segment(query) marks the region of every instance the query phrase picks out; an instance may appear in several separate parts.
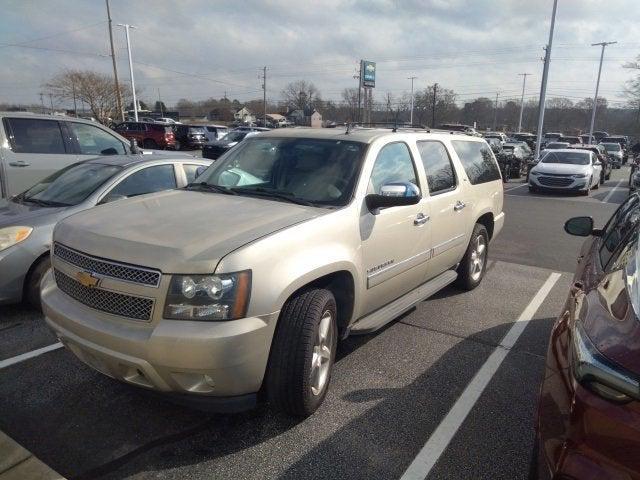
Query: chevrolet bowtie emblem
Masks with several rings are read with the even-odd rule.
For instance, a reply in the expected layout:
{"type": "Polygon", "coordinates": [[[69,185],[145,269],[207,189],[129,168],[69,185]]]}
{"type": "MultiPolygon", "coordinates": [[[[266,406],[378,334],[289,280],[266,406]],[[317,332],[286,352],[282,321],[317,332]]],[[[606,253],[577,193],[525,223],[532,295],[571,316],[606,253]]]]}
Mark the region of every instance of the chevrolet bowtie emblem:
{"type": "Polygon", "coordinates": [[[86,287],[90,288],[94,288],[98,286],[100,280],[98,278],[94,277],[92,273],[84,271],[76,272],[76,278],[79,283],[86,287]]]}

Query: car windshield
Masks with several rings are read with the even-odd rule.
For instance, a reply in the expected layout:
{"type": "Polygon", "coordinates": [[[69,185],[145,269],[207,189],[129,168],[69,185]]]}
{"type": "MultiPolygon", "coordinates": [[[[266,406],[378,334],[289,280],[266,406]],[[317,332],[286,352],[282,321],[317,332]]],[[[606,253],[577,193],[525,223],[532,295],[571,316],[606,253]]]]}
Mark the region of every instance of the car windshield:
{"type": "Polygon", "coordinates": [[[579,165],[590,165],[590,157],[589,153],[575,151],[577,152],[550,152],[540,159],[541,162],[546,163],[568,164],[579,165]]]}
{"type": "Polygon", "coordinates": [[[248,131],[231,131],[224,135],[221,140],[229,142],[238,142],[242,140],[247,135],[248,131]]]}
{"type": "Polygon", "coordinates": [[[621,150],[621,146],[619,144],[615,143],[603,143],[603,145],[608,152],[616,152],[621,150]]]}
{"type": "Polygon", "coordinates": [[[258,193],[262,196],[279,196],[319,205],[334,206],[346,205],[352,196],[366,144],[350,141],[301,138],[263,138],[258,136],[248,139],[210,167],[199,177],[197,181],[232,190],[236,193],[252,195],[258,193]]]}
{"type": "Polygon", "coordinates": [[[72,165],[53,174],[23,193],[14,198],[17,202],[35,203],[46,206],[69,206],[76,205],[82,202],[98,188],[120,171],[122,167],[95,163],[83,163],[72,165]]]}

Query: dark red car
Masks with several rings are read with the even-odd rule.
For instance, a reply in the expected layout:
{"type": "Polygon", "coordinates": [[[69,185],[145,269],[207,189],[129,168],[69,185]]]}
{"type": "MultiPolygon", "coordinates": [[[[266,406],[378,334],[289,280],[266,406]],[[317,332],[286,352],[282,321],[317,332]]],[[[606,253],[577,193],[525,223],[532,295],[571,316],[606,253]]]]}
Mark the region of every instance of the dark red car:
{"type": "Polygon", "coordinates": [[[126,138],[136,140],[139,146],[148,149],[174,149],[176,144],[176,140],[174,131],[171,126],[160,124],[144,122],[124,122],[119,124],[115,127],[115,131],[126,138]]]}
{"type": "Polygon", "coordinates": [[[588,237],[579,256],[577,269],[566,305],[552,330],[538,409],[538,478],[594,480],[607,479],[640,479],[640,255],[637,245],[640,232],[640,196],[633,194],[615,213],[604,228],[595,230],[591,217],[575,217],[566,222],[565,229],[570,234],[588,237]]]}

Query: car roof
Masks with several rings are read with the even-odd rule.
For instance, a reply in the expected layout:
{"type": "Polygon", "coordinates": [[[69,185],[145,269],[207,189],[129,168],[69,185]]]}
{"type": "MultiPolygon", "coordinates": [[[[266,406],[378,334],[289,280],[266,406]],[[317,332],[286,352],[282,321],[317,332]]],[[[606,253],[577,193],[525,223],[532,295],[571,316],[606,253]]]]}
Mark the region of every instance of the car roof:
{"type": "MultiPolygon", "coordinates": [[[[555,149],[549,152],[552,153],[574,153],[577,151],[579,152],[580,149],[574,148],[565,148],[561,149],[555,149]]],[[[594,153],[589,150],[585,150],[585,151],[581,153],[594,153]]]]}
{"type": "Polygon", "coordinates": [[[145,155],[111,155],[103,156],[87,160],[85,163],[91,163],[126,167],[127,166],[148,163],[167,161],[191,162],[195,161],[196,163],[207,162],[200,158],[194,158],[166,155],[143,154],[145,155]]]}

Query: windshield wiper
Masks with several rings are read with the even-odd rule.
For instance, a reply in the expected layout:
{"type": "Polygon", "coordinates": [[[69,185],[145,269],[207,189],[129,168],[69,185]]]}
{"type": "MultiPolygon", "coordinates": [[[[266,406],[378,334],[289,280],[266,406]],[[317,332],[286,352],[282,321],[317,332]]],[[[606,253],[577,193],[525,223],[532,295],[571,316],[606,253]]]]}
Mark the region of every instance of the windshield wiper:
{"type": "Polygon", "coordinates": [[[230,195],[238,195],[235,191],[226,187],[211,184],[204,182],[198,182],[196,183],[190,183],[186,185],[185,189],[202,189],[230,195]]]}
{"type": "Polygon", "coordinates": [[[37,204],[37,205],[45,207],[66,207],[71,206],[71,204],[60,202],[51,201],[38,199],[31,197],[24,197],[18,198],[20,202],[24,203],[24,202],[37,204]]]}
{"type": "Polygon", "coordinates": [[[248,188],[242,187],[232,189],[237,193],[247,193],[245,194],[260,196],[276,198],[284,200],[293,203],[306,206],[315,206],[312,202],[296,197],[294,194],[286,192],[281,192],[268,189],[261,187],[248,188]]]}

